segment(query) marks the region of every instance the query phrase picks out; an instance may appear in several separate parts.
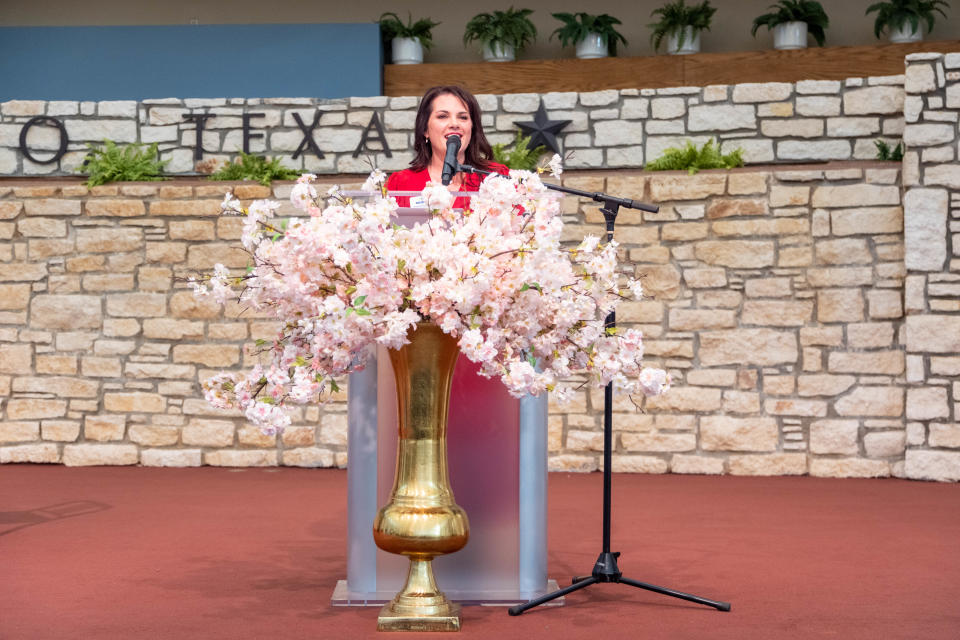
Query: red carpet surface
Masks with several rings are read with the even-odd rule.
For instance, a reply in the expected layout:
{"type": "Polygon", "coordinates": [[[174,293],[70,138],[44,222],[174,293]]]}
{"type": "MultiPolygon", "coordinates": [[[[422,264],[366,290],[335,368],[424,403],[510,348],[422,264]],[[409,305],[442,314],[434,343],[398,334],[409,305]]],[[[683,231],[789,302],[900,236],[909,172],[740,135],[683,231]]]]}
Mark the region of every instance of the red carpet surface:
{"type": "MultiPolygon", "coordinates": [[[[248,469],[67,468],[55,466],[10,465],[0,468],[0,639],[140,639],[354,638],[395,637],[375,632],[377,608],[332,607],[329,600],[336,582],[346,576],[346,472],[336,470],[248,469]]],[[[509,617],[504,607],[464,607],[461,638],[588,638],[701,639],[857,638],[960,639],[960,486],[895,480],[614,475],[612,550],[621,551],[620,568],[626,577],[733,603],[729,614],[621,584],[596,585],[567,596],[565,607],[536,608],[518,617],[509,617]]],[[[601,548],[602,475],[549,475],[549,575],[565,586],[573,575],[588,574],[601,548]]],[[[413,634],[405,637],[454,637],[450,634],[413,634]]]]}

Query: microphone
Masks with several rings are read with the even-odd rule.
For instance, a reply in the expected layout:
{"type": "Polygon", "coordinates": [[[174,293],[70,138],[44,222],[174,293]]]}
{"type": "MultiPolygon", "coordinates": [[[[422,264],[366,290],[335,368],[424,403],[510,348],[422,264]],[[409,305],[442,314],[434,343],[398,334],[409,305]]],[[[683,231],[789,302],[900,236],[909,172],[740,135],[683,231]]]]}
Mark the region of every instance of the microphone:
{"type": "Polygon", "coordinates": [[[442,170],[442,185],[449,185],[458,169],[458,163],[457,158],[461,144],[461,137],[457,134],[452,134],[446,138],[446,143],[447,147],[442,170]]]}

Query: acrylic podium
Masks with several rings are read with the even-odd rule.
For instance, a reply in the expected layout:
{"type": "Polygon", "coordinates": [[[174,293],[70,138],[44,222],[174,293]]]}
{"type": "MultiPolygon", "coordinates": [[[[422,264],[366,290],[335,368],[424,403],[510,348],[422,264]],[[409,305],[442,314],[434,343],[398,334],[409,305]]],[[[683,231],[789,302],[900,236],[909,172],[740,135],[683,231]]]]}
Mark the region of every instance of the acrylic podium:
{"type": "MultiPolygon", "coordinates": [[[[470,528],[469,543],[459,552],[435,558],[433,564],[438,585],[450,599],[466,604],[509,604],[525,601],[556,589],[556,582],[547,579],[546,555],[547,396],[512,398],[499,380],[478,376],[479,367],[460,354],[453,377],[447,435],[449,474],[456,501],[467,512],[470,528]]],[[[332,597],[332,605],[377,605],[389,601],[403,584],[409,563],[408,558],[379,550],[374,543],[371,526],[378,509],[388,501],[394,478],[397,441],[397,409],[392,367],[386,349],[381,347],[363,370],[350,375],[348,385],[348,526],[347,579],[339,581],[332,597]]],[[[426,218],[423,209],[399,209],[399,223],[409,225],[426,218]]]]}

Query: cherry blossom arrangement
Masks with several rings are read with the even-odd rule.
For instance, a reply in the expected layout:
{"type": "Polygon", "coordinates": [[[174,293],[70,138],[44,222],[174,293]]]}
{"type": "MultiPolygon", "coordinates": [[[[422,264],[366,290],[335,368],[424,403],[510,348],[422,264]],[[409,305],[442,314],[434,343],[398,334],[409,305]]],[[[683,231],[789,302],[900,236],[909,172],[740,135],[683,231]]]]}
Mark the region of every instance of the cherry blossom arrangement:
{"type": "MultiPolygon", "coordinates": [[[[211,295],[221,302],[235,300],[255,310],[268,310],[284,324],[273,342],[260,344],[270,362],[253,367],[247,374],[221,373],[203,383],[206,399],[219,408],[238,408],[267,434],[279,432],[290,423],[284,404],[322,401],[325,392],[338,390],[333,379],[361,368],[378,343],[392,349],[408,343],[408,335],[420,321],[431,321],[457,340],[463,355],[481,365],[482,375],[499,377],[513,396],[551,392],[562,401],[571,388],[564,380],[579,372],[587,375],[588,382],[601,387],[611,381],[619,391],[650,396],[665,392],[671,381],[664,370],[642,367],[642,332],[605,327],[604,320],[621,300],[642,297],[641,282],[629,278],[621,289],[616,268],[616,242],[602,243],[597,236],[587,236],[575,249],[561,246],[562,222],[558,198],[543,185],[538,172],[512,171],[510,177],[485,179],[469,210],[454,210],[454,197],[444,185],[428,184],[421,194],[432,216],[408,229],[395,223],[396,200],[385,195],[385,174],[375,170],[362,188],[377,194],[369,200],[352,200],[335,187],[322,197],[311,183],[316,176],[303,174],[291,192],[291,202],[307,215],[282,224],[275,219],[278,202],[255,201],[246,209],[228,193],[222,205],[224,212],[246,216],[242,241],[253,261],[246,274],[233,275],[220,264],[208,278],[193,284],[198,295],[211,295]]],[[[559,156],[549,164],[553,176],[561,172],[559,156]]]]}

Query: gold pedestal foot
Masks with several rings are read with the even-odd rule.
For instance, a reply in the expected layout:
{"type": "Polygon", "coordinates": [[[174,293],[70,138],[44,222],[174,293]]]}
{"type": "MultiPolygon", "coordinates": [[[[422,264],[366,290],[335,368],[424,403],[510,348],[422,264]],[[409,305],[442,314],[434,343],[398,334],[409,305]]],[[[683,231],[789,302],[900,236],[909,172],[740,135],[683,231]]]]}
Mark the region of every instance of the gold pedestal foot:
{"type": "Polygon", "coordinates": [[[460,604],[451,604],[446,615],[417,616],[400,614],[392,610],[392,603],[388,603],[381,610],[378,620],[377,631],[419,631],[423,632],[440,631],[459,631],[461,627],[460,618],[460,604]]]}

